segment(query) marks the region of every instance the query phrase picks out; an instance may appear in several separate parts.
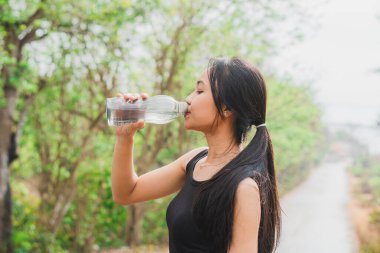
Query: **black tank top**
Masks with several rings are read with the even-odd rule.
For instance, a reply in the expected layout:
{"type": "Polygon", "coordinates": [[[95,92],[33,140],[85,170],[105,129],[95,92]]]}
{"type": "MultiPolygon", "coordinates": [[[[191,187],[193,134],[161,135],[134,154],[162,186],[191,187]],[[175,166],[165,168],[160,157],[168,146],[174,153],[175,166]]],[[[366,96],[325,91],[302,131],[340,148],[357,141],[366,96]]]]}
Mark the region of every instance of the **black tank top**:
{"type": "Polygon", "coordinates": [[[173,199],[168,206],[166,215],[166,219],[168,227],[169,237],[169,249],[170,253],[206,253],[212,251],[212,243],[204,238],[205,237],[196,225],[193,219],[192,212],[192,202],[194,198],[195,189],[200,186],[201,182],[193,180],[193,173],[196,163],[208,153],[208,149],[206,149],[197,154],[194,158],[189,161],[186,167],[186,178],[183,186],[179,193],[173,199]]]}

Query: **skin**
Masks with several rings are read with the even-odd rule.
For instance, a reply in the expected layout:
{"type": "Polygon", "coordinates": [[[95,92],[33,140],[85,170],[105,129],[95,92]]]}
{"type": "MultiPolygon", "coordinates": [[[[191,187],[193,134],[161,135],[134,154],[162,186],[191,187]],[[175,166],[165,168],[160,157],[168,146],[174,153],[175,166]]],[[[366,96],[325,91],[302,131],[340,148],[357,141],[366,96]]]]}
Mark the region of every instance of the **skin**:
{"type": "MultiPolygon", "coordinates": [[[[179,191],[185,180],[185,172],[187,163],[197,154],[206,147],[197,148],[188,152],[170,164],[140,176],[135,173],[133,165],[133,150],[134,136],[137,130],[144,128],[144,122],[141,120],[137,122],[115,128],[116,139],[112,169],[112,184],[113,200],[120,204],[126,205],[163,197],[179,191]]],[[[229,110],[224,110],[225,119],[219,118],[218,127],[210,130],[214,117],[209,117],[218,113],[213,100],[210,83],[206,71],[199,77],[193,92],[186,98],[189,113],[185,117],[184,127],[189,130],[199,131],[204,134],[208,144],[208,155],[197,163],[194,169],[194,179],[200,181],[209,179],[238,154],[243,150],[243,146],[235,144],[230,147],[233,136],[232,114],[229,110]]],[[[257,252],[259,226],[260,222],[260,198],[259,189],[254,179],[246,178],[238,186],[236,193],[233,234],[231,247],[228,253],[257,252]]],[[[147,93],[118,95],[132,102],[138,99],[148,99],[147,93]]]]}

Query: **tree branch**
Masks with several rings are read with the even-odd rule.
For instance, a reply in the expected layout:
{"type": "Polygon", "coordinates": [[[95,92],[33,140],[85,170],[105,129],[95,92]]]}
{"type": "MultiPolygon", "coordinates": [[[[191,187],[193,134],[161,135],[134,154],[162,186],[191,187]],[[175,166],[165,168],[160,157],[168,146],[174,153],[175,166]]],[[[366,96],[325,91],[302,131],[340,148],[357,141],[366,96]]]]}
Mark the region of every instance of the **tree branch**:
{"type": "Polygon", "coordinates": [[[21,138],[22,134],[22,130],[28,115],[28,112],[30,107],[34,102],[36,98],[36,95],[40,92],[45,88],[47,83],[46,79],[39,79],[38,84],[38,89],[36,93],[32,95],[28,95],[24,96],[25,104],[21,112],[21,115],[19,121],[17,122],[16,133],[16,139],[18,145],[18,140],[21,138]]]}
{"type": "Polygon", "coordinates": [[[37,28],[35,27],[31,28],[29,27],[26,29],[30,30],[21,38],[23,39],[20,39],[20,45],[19,43],[20,48],[23,48],[24,45],[27,44],[32,41],[36,38],[36,32],[37,28]]]}
{"type": "Polygon", "coordinates": [[[91,117],[85,114],[85,113],[75,109],[70,109],[72,110],[67,111],[71,114],[79,116],[86,119],[86,120],[91,121],[92,119],[91,117]]]}
{"type": "MultiPolygon", "coordinates": [[[[40,6],[28,19],[25,23],[26,26],[28,27],[36,20],[44,16],[44,12],[42,8],[40,6]]],[[[42,1],[40,2],[44,2],[46,1],[42,1]]]]}

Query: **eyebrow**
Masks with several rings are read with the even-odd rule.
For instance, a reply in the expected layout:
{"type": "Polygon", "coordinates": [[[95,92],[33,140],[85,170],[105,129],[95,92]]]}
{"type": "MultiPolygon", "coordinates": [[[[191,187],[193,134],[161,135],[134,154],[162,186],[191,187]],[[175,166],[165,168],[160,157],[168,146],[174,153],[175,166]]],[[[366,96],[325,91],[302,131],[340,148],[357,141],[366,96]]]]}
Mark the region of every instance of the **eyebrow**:
{"type": "Polygon", "coordinates": [[[202,80],[198,80],[196,84],[197,88],[200,84],[206,85],[205,84],[202,80]]]}

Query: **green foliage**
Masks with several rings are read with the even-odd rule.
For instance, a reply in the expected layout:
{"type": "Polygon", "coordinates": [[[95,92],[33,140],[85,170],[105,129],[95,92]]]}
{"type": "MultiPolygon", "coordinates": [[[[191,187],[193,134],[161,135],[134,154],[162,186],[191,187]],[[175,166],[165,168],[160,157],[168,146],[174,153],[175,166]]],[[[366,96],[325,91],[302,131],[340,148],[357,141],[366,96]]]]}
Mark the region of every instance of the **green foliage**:
{"type": "Polygon", "coordinates": [[[380,251],[380,243],[375,241],[373,242],[372,243],[361,246],[360,252],[365,253],[379,253],[380,251]]]}
{"type": "Polygon", "coordinates": [[[318,107],[313,103],[311,91],[303,87],[293,86],[287,81],[271,78],[267,80],[269,90],[267,120],[274,148],[277,171],[279,179],[281,192],[288,190],[293,187],[306,176],[310,168],[320,160],[323,154],[323,146],[325,142],[322,132],[321,113],[318,107]]]}
{"type": "MultiPolygon", "coordinates": [[[[380,203],[380,164],[377,158],[372,157],[367,153],[362,151],[357,153],[355,157],[352,165],[349,170],[359,181],[357,189],[355,189],[356,194],[359,198],[363,202],[368,205],[375,207],[370,216],[370,223],[379,234],[380,232],[380,209],[377,207],[380,203]]],[[[366,253],[380,253],[380,244],[378,239],[373,241],[369,241],[361,245],[361,252],[366,253]]]]}
{"type": "Polygon", "coordinates": [[[38,235],[38,229],[36,225],[36,221],[37,219],[36,215],[38,208],[38,197],[32,195],[24,185],[14,181],[13,183],[12,181],[13,191],[13,242],[16,249],[19,249],[15,252],[21,253],[26,252],[30,252],[35,245],[33,245],[33,241],[29,240],[29,238],[36,238],[38,235]]]}
{"type": "Polygon", "coordinates": [[[376,226],[379,231],[380,231],[380,208],[375,209],[373,212],[372,212],[370,216],[370,220],[372,223],[372,224],[376,226]]]}
{"type": "Polygon", "coordinates": [[[355,158],[353,164],[349,169],[350,172],[357,177],[360,181],[360,187],[357,191],[361,194],[366,194],[370,198],[367,199],[368,203],[375,204],[380,204],[380,165],[377,159],[373,158],[369,154],[365,153],[358,153],[355,158]]]}
{"type": "Polygon", "coordinates": [[[149,210],[144,218],[143,225],[143,229],[145,232],[143,235],[143,240],[144,244],[157,244],[158,241],[161,245],[163,242],[167,242],[168,238],[167,234],[166,215],[166,209],[173,197],[171,196],[168,197],[151,201],[148,204],[148,208],[149,210]]]}
{"type": "MultiPolygon", "coordinates": [[[[17,252],[90,252],[93,245],[101,248],[123,246],[126,238],[125,224],[128,218],[126,208],[113,202],[110,176],[114,139],[112,130],[105,125],[104,102],[106,97],[114,96],[122,87],[122,83],[127,82],[127,91],[144,91],[152,94],[166,91],[164,80],[168,80],[173,62],[177,62],[171,85],[177,86],[170,95],[183,100],[194,87],[196,79],[208,62],[200,62],[205,56],[240,55],[258,64],[262,63],[270,51],[271,45],[263,32],[251,33],[252,27],[265,30],[271,20],[266,19],[256,26],[249,13],[239,6],[228,3],[193,1],[164,2],[154,1],[103,0],[91,1],[55,0],[45,4],[35,1],[27,1],[23,8],[5,3],[1,8],[8,14],[0,16],[0,23],[5,21],[14,25],[17,33],[26,32],[25,20],[40,7],[47,14],[34,21],[33,25],[44,38],[24,47],[22,59],[18,61],[7,51],[16,49],[14,44],[0,50],[0,68],[6,67],[10,74],[8,82],[19,90],[20,96],[17,100],[17,120],[25,106],[25,96],[37,95],[30,109],[17,150],[21,157],[12,164],[14,198],[14,242],[17,252]],[[46,223],[40,223],[53,215],[58,201],[66,196],[57,193],[74,186],[76,195],[70,200],[62,220],[54,234],[46,223]],[[230,11],[231,17],[214,14],[220,10],[230,11]],[[39,91],[40,79],[46,80],[46,87],[39,91]],[[52,180],[46,189],[38,188],[47,180],[52,180]],[[42,203],[42,194],[51,194],[42,203]],[[205,17],[211,17],[213,22],[203,21],[205,17]],[[182,27],[182,20],[191,25],[182,27]],[[100,116],[100,124],[94,121],[100,116]],[[70,184],[70,178],[74,178],[74,184],[70,184]]],[[[307,88],[293,86],[292,82],[267,77],[269,96],[267,121],[276,154],[276,161],[281,187],[288,189],[296,184],[321,155],[316,148],[320,146],[322,140],[319,108],[312,102],[312,94],[307,88]]],[[[166,208],[173,195],[162,199],[149,202],[143,225],[143,244],[167,243],[166,208]]],[[[158,153],[155,166],[160,167],[172,161],[183,152],[195,147],[207,145],[203,137],[194,132],[186,133],[186,144],[181,145],[179,135],[184,119],[179,119],[169,124],[153,129],[155,134],[164,128],[169,128],[170,147],[158,153]]],[[[141,149],[143,142],[153,143],[153,139],[144,139],[145,129],[137,135],[135,144],[136,156],[148,151],[141,149]]],[[[4,41],[4,27],[0,26],[0,41],[4,41]]],[[[266,14],[258,3],[256,13],[266,14]]],[[[375,179],[371,185],[379,184],[375,179]]]]}

